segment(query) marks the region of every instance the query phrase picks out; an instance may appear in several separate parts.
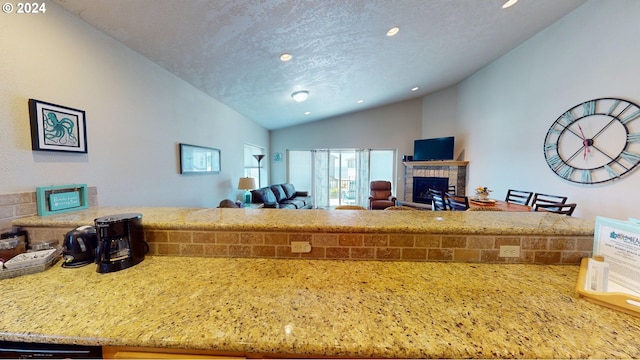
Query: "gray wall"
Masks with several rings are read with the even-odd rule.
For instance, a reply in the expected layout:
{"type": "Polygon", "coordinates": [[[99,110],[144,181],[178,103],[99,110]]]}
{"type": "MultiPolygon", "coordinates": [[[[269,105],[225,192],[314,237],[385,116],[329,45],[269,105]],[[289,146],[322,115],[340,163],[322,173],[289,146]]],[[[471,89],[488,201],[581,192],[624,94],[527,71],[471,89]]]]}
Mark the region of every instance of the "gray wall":
{"type": "Polygon", "coordinates": [[[3,14],[0,24],[0,43],[2,50],[0,61],[0,155],[0,193],[34,191],[37,186],[82,183],[98,187],[99,205],[215,207],[224,197],[237,198],[237,179],[243,175],[243,143],[248,142],[268,149],[268,131],[195,88],[51,3],[47,3],[46,15],[23,16],[3,14]],[[28,105],[29,97],[86,111],[88,155],[31,151],[28,105]],[[219,148],[222,156],[222,173],[214,175],[180,175],[178,171],[178,146],[179,142],[219,148]]]}

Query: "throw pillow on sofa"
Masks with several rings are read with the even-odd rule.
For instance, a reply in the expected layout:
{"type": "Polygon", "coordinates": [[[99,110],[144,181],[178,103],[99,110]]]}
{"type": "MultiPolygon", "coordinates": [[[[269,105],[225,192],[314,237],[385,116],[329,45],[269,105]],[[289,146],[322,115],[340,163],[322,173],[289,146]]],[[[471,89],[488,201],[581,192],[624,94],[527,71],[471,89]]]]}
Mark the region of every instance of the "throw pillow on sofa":
{"type": "Polygon", "coordinates": [[[265,207],[277,207],[277,200],[275,195],[270,187],[264,187],[266,188],[261,188],[251,191],[252,197],[254,203],[263,203],[265,207]]]}
{"type": "Polygon", "coordinates": [[[286,184],[282,184],[281,186],[285,193],[287,199],[291,199],[295,197],[296,195],[296,191],[294,185],[289,183],[284,183],[286,184]]]}
{"type": "Polygon", "coordinates": [[[287,199],[288,198],[287,195],[283,189],[281,185],[272,185],[270,187],[275,196],[277,202],[279,203],[282,201],[287,199]]]}

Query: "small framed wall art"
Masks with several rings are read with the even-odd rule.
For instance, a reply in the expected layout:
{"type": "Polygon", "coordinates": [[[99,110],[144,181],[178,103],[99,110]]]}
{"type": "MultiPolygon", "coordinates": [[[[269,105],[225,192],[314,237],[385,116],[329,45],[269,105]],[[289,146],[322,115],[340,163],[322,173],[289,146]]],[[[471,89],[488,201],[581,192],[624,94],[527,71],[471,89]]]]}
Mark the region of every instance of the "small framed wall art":
{"type": "Polygon", "coordinates": [[[180,160],[180,174],[201,173],[219,173],[221,166],[220,149],[192,145],[181,143],[179,144],[180,160]]]}
{"type": "Polygon", "coordinates": [[[33,99],[29,99],[29,109],[31,124],[32,150],[49,151],[57,151],[81,153],[87,153],[85,112],[81,110],[65,107],[33,99]]]}

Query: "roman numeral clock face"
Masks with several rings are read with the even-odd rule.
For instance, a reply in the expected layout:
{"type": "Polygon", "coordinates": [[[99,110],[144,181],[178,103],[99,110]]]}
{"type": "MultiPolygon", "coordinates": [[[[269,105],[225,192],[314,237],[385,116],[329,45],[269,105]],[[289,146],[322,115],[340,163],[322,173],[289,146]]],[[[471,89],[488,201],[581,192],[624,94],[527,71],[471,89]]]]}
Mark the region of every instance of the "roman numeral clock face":
{"type": "Polygon", "coordinates": [[[544,153],[548,166],[559,176],[571,182],[590,184],[600,183],[616,179],[632,171],[640,162],[640,106],[625,100],[613,98],[601,98],[587,101],[570,109],[557,118],[548,131],[544,143],[544,153]]]}

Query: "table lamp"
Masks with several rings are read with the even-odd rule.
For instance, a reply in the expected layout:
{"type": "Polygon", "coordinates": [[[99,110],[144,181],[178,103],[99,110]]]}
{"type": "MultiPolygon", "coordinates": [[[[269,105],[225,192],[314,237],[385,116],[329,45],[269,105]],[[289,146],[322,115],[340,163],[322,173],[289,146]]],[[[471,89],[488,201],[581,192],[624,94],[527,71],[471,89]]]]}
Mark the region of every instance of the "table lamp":
{"type": "Polygon", "coordinates": [[[240,190],[245,190],[245,192],[243,196],[243,202],[246,204],[250,204],[252,201],[251,197],[251,193],[249,190],[255,189],[256,185],[255,178],[247,177],[243,177],[239,179],[238,188],[240,190]]]}

